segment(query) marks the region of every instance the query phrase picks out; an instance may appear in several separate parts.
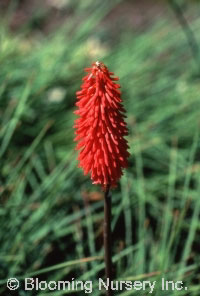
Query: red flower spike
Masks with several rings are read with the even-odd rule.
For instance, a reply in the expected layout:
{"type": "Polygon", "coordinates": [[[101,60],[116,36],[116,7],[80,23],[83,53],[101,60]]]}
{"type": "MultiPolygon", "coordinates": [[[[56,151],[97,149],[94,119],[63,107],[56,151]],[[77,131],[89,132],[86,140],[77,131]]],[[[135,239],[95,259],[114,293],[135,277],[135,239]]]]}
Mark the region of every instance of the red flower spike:
{"type": "Polygon", "coordinates": [[[120,85],[113,82],[119,79],[116,77],[110,77],[114,75],[114,73],[109,71],[107,67],[101,62],[92,63],[92,68],[84,68],[88,73],[83,79],[82,89],[76,93],[77,97],[76,105],[79,109],[73,112],[81,117],[77,119],[76,118],[74,127],[76,136],[74,140],[78,142],[75,150],[80,150],[78,159],[79,161],[79,166],[84,170],[84,174],[91,173],[91,179],[93,180],[93,184],[100,184],[104,189],[108,186],[115,187],[122,174],[122,169],[128,167],[128,162],[129,152],[126,150],[129,148],[127,142],[124,137],[128,134],[127,126],[123,118],[127,116],[124,115],[125,110],[121,103],[121,92],[119,91],[120,85]]]}

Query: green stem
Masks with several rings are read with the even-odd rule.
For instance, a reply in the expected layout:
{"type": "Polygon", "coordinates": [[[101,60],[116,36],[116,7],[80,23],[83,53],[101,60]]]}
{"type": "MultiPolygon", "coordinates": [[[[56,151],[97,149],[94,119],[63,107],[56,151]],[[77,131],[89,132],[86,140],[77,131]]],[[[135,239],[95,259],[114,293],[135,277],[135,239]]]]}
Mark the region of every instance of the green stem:
{"type": "MultiPolygon", "coordinates": [[[[112,243],[111,232],[111,201],[110,186],[107,186],[105,193],[104,200],[104,240],[105,260],[105,271],[106,281],[108,278],[111,282],[112,280],[112,258],[111,247],[112,243]]],[[[108,296],[112,296],[113,294],[111,289],[110,288],[110,284],[109,287],[105,294],[108,296]]]]}

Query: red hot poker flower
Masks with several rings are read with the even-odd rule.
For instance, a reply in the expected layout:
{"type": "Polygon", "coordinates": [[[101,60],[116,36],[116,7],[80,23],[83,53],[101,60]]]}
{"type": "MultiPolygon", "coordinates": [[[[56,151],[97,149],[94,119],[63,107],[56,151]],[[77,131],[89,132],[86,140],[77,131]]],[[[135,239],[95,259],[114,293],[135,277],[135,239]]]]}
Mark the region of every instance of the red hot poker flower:
{"type": "Polygon", "coordinates": [[[122,169],[127,167],[129,154],[127,150],[129,148],[126,139],[123,137],[128,134],[126,124],[123,118],[127,116],[124,115],[125,110],[121,103],[121,92],[119,91],[120,85],[113,82],[119,79],[116,77],[110,77],[114,75],[103,63],[97,62],[92,64],[92,68],[86,68],[85,71],[89,73],[83,78],[82,90],[76,92],[77,98],[76,106],[79,108],[74,113],[80,116],[75,122],[75,140],[77,142],[76,150],[80,150],[78,159],[79,161],[79,166],[84,170],[84,174],[91,173],[91,179],[93,180],[93,184],[100,184],[104,189],[108,186],[115,187],[122,174],[122,169]]]}

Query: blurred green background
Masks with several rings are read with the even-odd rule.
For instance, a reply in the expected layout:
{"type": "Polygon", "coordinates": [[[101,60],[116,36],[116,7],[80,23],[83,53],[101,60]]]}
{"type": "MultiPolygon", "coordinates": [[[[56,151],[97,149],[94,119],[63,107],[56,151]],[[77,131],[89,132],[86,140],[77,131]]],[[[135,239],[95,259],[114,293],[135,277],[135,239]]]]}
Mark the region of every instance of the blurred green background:
{"type": "MultiPolygon", "coordinates": [[[[26,277],[38,277],[41,281],[78,279],[95,281],[104,274],[103,247],[103,194],[98,186],[92,185],[89,176],[85,176],[77,166],[77,154],[74,150],[73,131],[75,92],[79,90],[85,67],[97,60],[103,61],[120,79],[129,132],[128,139],[131,153],[130,164],[112,197],[113,260],[117,279],[150,280],[158,283],[152,295],[199,295],[200,285],[200,224],[199,220],[200,206],[200,61],[198,47],[200,43],[200,1],[139,1],[69,0],[21,1],[0,1],[0,204],[0,295],[84,295],[84,291],[24,291],[23,283],[15,294],[6,288],[6,280],[11,277],[16,277],[22,281],[26,277]],[[160,283],[162,276],[167,280],[182,280],[189,290],[173,291],[160,291],[160,283]]],[[[149,291],[124,291],[116,292],[116,295],[147,295],[149,291]]],[[[103,295],[98,289],[94,289],[92,295],[103,295]]]]}

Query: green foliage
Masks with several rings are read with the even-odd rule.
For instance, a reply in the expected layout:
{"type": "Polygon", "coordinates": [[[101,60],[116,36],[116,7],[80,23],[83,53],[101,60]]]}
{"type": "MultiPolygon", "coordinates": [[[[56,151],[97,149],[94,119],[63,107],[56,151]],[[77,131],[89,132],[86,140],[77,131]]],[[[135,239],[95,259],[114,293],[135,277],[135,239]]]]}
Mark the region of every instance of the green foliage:
{"type": "MultiPolygon", "coordinates": [[[[113,233],[113,260],[115,264],[117,279],[150,280],[160,282],[163,276],[167,280],[182,280],[189,290],[160,292],[159,284],[153,295],[189,295],[199,295],[199,255],[198,251],[200,230],[199,218],[200,210],[200,173],[199,152],[200,148],[199,127],[200,110],[198,65],[194,63],[185,35],[179,25],[166,14],[153,25],[142,32],[122,32],[115,44],[113,35],[101,21],[120,1],[110,1],[108,6],[105,2],[79,1],[65,1],[75,15],[50,34],[39,33],[32,28],[34,17],[18,33],[9,31],[7,21],[1,21],[0,32],[0,199],[0,290],[1,295],[7,295],[6,280],[10,277],[24,278],[29,276],[40,277],[46,280],[69,280],[73,278],[85,280],[97,280],[103,273],[102,223],[103,219],[103,204],[101,190],[92,184],[77,166],[76,154],[73,142],[73,131],[75,91],[79,89],[84,66],[88,66],[94,60],[102,60],[120,79],[124,103],[127,110],[127,121],[130,133],[128,137],[131,152],[130,167],[126,170],[118,188],[113,191],[112,227],[113,233]],[[92,197],[98,201],[91,201],[92,197]]],[[[194,18],[190,25],[199,39],[200,20],[194,18]]],[[[64,292],[37,291],[37,295],[63,295],[68,293],[64,292]]],[[[120,291],[117,295],[147,295],[134,291],[120,291]]],[[[97,288],[91,295],[101,295],[97,288]]],[[[18,295],[25,295],[21,288],[18,295]]],[[[34,290],[25,294],[35,295],[34,290]]],[[[77,295],[85,293],[77,291],[77,295]]]]}

